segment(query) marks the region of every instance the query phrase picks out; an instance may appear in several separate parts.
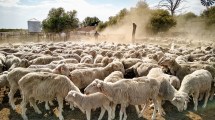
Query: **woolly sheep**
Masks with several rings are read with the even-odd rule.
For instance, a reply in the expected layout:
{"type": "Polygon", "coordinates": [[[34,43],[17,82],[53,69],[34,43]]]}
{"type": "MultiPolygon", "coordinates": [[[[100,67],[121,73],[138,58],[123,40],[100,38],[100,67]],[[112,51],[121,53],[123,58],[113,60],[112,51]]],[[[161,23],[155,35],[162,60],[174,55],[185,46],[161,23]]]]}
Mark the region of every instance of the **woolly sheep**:
{"type": "Polygon", "coordinates": [[[66,76],[70,77],[70,73],[67,67],[63,64],[62,64],[60,65],[59,65],[54,69],[53,70],[45,68],[38,69],[28,68],[16,68],[9,72],[8,75],[8,81],[10,86],[10,90],[8,95],[9,99],[9,102],[12,108],[13,109],[15,110],[16,108],[14,102],[15,104],[14,95],[19,88],[18,81],[25,75],[31,72],[50,72],[58,74],[66,75],[66,76]]]}
{"type": "MultiPolygon", "coordinates": [[[[100,80],[96,80],[94,81],[84,89],[86,93],[92,92],[90,91],[96,89],[100,92],[106,95],[110,100],[114,102],[114,104],[121,104],[120,116],[120,120],[122,120],[122,116],[124,113],[124,120],[126,120],[127,116],[125,107],[126,108],[129,104],[134,105],[148,104],[149,99],[152,99],[155,106],[155,108],[153,112],[152,119],[155,119],[156,115],[157,103],[157,96],[159,92],[160,85],[159,84],[156,80],[147,78],[148,77],[141,77],[130,80],[131,79],[123,79],[118,81],[114,83],[106,82],[100,80]]],[[[158,109],[160,113],[160,108],[158,108],[158,109]]],[[[144,110],[142,110],[141,113],[142,114],[144,110]]]]}
{"type": "MultiPolygon", "coordinates": [[[[113,72],[104,79],[104,82],[113,82],[111,83],[116,82],[120,80],[124,78],[122,77],[124,77],[122,72],[120,71],[115,71],[113,72]]],[[[116,104],[113,103],[112,108],[112,119],[114,119],[115,118],[115,114],[116,104]]],[[[87,93],[89,94],[98,92],[100,92],[96,90],[98,89],[93,89],[96,91],[91,90],[91,91],[87,93]]]]}
{"type": "Polygon", "coordinates": [[[22,111],[22,116],[24,120],[28,120],[26,113],[27,108],[26,107],[26,106],[29,101],[32,105],[36,113],[40,114],[42,113],[37,106],[35,102],[36,100],[43,101],[52,101],[56,97],[58,102],[59,108],[58,106],[59,114],[59,119],[62,120],[64,119],[62,115],[63,107],[63,100],[67,95],[70,90],[74,90],[80,92],[80,90],[71,82],[69,78],[63,75],[53,74],[55,73],[39,72],[33,72],[28,74],[27,74],[20,79],[18,83],[21,91],[22,97],[21,107],[22,111]]]}
{"type": "Polygon", "coordinates": [[[111,120],[111,109],[110,104],[111,106],[110,102],[111,103],[109,99],[102,93],[96,92],[98,93],[93,93],[89,95],[86,95],[76,91],[71,90],[66,97],[65,100],[71,102],[75,103],[84,114],[86,111],[87,120],[90,120],[91,116],[91,109],[95,109],[99,107],[101,107],[101,110],[98,120],[101,120],[105,112],[106,109],[108,112],[108,120],[111,120]]]}
{"type": "MultiPolygon", "coordinates": [[[[199,94],[205,94],[205,99],[204,103],[202,107],[205,108],[207,104],[208,99],[210,95],[211,85],[212,81],[214,81],[212,77],[211,73],[206,70],[200,69],[202,70],[197,70],[194,72],[188,75],[186,75],[182,81],[181,86],[179,90],[179,92],[184,92],[188,94],[188,95],[192,95],[194,103],[194,110],[197,111],[198,102],[199,94]]],[[[187,107],[187,102],[185,105],[185,111],[187,107]]]]}
{"type": "Polygon", "coordinates": [[[92,82],[93,80],[98,79],[102,79],[102,81],[106,77],[111,73],[114,71],[120,71],[124,73],[124,68],[121,62],[115,61],[109,64],[105,67],[97,68],[79,69],[75,69],[75,70],[71,72],[71,79],[76,86],[80,89],[84,88],[92,82]]]}
{"type": "Polygon", "coordinates": [[[58,60],[62,60],[63,58],[64,57],[60,57],[46,56],[41,56],[43,57],[39,57],[32,60],[29,62],[33,65],[42,65],[51,63],[53,61],[58,60]]]}

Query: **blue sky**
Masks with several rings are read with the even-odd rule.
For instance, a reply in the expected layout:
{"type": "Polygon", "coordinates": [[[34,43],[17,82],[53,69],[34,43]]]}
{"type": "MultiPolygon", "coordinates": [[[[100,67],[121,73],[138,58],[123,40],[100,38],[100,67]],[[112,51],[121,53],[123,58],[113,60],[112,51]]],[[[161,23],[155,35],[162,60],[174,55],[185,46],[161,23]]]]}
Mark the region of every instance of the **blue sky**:
{"type": "MultiPolygon", "coordinates": [[[[32,19],[30,18],[35,18],[41,21],[46,18],[49,10],[54,7],[62,7],[67,11],[72,10],[74,9],[78,11],[78,18],[82,21],[85,17],[89,16],[94,17],[92,16],[97,16],[100,20],[105,21],[107,20],[109,16],[112,16],[119,12],[120,9],[134,7],[139,0],[0,0],[0,28],[27,28],[27,20],[32,19]]],[[[189,2],[185,3],[185,7],[189,7],[182,12],[186,12],[191,11],[197,14],[200,14],[205,8],[200,4],[200,0],[187,0],[189,2]]],[[[158,4],[159,0],[146,0],[150,7],[154,7],[158,4]]]]}

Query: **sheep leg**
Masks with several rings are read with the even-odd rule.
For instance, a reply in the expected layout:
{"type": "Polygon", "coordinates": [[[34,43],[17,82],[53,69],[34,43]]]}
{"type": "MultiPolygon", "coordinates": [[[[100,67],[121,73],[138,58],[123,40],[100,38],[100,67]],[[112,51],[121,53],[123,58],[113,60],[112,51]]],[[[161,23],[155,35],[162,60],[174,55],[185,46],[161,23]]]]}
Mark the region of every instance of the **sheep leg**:
{"type": "Polygon", "coordinates": [[[101,110],[98,120],[101,120],[104,115],[104,114],[106,110],[102,107],[101,106],[101,110]]]}
{"type": "Polygon", "coordinates": [[[157,100],[158,108],[158,112],[161,113],[159,114],[163,116],[166,115],[166,114],[162,107],[162,103],[163,103],[161,99],[159,97],[157,100]],[[159,108],[160,108],[160,109],[159,110],[159,108]]]}
{"type": "Polygon", "coordinates": [[[148,102],[143,105],[141,105],[142,109],[138,115],[139,118],[144,116],[143,115],[143,114],[147,105],[148,105],[148,102]]]}
{"type": "Polygon", "coordinates": [[[91,116],[91,110],[86,110],[86,112],[87,120],[90,120],[91,116]]]}
{"type": "Polygon", "coordinates": [[[126,110],[126,106],[121,104],[120,115],[120,120],[122,120],[122,116],[124,115],[123,120],[126,120],[127,118],[126,110]]]}
{"type": "Polygon", "coordinates": [[[60,120],[64,120],[64,117],[62,116],[63,108],[63,98],[58,96],[57,99],[59,107],[58,110],[59,108],[59,118],[60,120]]]}
{"type": "Polygon", "coordinates": [[[211,88],[210,97],[211,102],[212,101],[214,96],[215,89],[213,85],[211,88]]]}
{"type": "Polygon", "coordinates": [[[139,105],[135,105],[135,107],[137,115],[141,114],[140,113],[139,105]]]}
{"type": "Polygon", "coordinates": [[[200,96],[198,100],[200,101],[204,98],[204,94],[203,93],[198,96],[200,96]]]}
{"type": "Polygon", "coordinates": [[[17,89],[18,88],[12,87],[11,88],[8,95],[9,99],[9,102],[13,110],[17,109],[16,108],[15,103],[14,94],[16,93],[17,89]]]}
{"type": "Polygon", "coordinates": [[[113,120],[115,117],[115,112],[117,104],[114,104],[113,102],[112,106],[111,110],[112,108],[112,116],[111,114],[113,120]]]}
{"type": "Polygon", "coordinates": [[[72,102],[69,102],[70,106],[70,109],[73,110],[74,110],[74,106],[72,102]]]}
{"type": "Polygon", "coordinates": [[[195,92],[197,93],[194,93],[193,98],[194,106],[194,110],[197,111],[198,102],[199,92],[195,92]]]}
{"type": "Polygon", "coordinates": [[[156,118],[156,112],[158,108],[159,110],[156,98],[153,98],[154,108],[152,118],[152,120],[155,120],[156,118]]]}
{"type": "Polygon", "coordinates": [[[46,110],[50,110],[50,108],[48,104],[50,102],[46,101],[45,102],[45,108],[46,110]]]}
{"type": "Polygon", "coordinates": [[[210,96],[210,91],[209,90],[206,92],[205,99],[204,103],[202,107],[205,108],[207,104],[209,96],[210,96]]]}
{"type": "Polygon", "coordinates": [[[54,106],[53,100],[52,102],[50,99],[49,104],[52,106],[54,106]]]}
{"type": "Polygon", "coordinates": [[[34,98],[30,98],[30,100],[29,100],[34,109],[37,114],[42,114],[42,112],[41,112],[36,104],[35,99],[34,98]]]}
{"type": "Polygon", "coordinates": [[[26,100],[23,94],[23,99],[21,103],[22,116],[23,120],[28,120],[26,113],[27,108],[26,107],[28,100],[26,100]]]}

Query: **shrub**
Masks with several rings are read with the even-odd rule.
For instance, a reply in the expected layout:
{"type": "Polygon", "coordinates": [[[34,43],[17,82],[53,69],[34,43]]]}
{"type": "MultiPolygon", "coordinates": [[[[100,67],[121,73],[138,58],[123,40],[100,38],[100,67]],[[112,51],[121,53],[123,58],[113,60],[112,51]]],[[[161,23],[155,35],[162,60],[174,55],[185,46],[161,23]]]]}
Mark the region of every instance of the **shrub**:
{"type": "Polygon", "coordinates": [[[149,22],[146,27],[147,27],[147,31],[156,34],[159,32],[164,32],[168,31],[168,30],[176,25],[176,20],[170,15],[168,11],[160,9],[156,9],[158,10],[153,10],[152,13],[151,18],[150,16],[149,22]]]}

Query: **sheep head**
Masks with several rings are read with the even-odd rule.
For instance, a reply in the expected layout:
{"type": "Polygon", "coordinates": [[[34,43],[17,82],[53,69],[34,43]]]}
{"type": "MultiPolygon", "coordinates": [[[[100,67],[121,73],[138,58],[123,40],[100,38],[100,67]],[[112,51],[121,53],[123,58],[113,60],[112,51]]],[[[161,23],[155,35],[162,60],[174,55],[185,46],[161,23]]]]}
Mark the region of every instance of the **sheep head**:
{"type": "Polygon", "coordinates": [[[120,71],[124,74],[125,74],[125,70],[123,65],[122,62],[117,61],[113,61],[115,62],[110,63],[109,67],[112,68],[112,72],[115,71],[120,71]]]}
{"type": "Polygon", "coordinates": [[[172,102],[172,104],[176,106],[179,112],[183,112],[182,111],[187,109],[187,104],[189,101],[189,97],[187,93],[182,92],[175,94],[175,95],[171,102],[172,102]]]}
{"type": "Polygon", "coordinates": [[[98,80],[100,79],[96,79],[84,89],[84,93],[87,94],[95,93],[96,92],[100,92],[101,91],[102,83],[104,81],[98,80]]]}
{"type": "Polygon", "coordinates": [[[71,76],[69,69],[65,64],[61,64],[57,66],[53,71],[53,73],[58,74],[64,75],[70,78],[71,76]]]}
{"type": "Polygon", "coordinates": [[[162,58],[158,61],[158,65],[165,66],[170,66],[176,61],[172,58],[168,57],[164,57],[162,58]]]}
{"type": "Polygon", "coordinates": [[[67,95],[65,98],[66,101],[70,102],[74,102],[74,99],[77,95],[77,91],[71,90],[67,95]]]}

